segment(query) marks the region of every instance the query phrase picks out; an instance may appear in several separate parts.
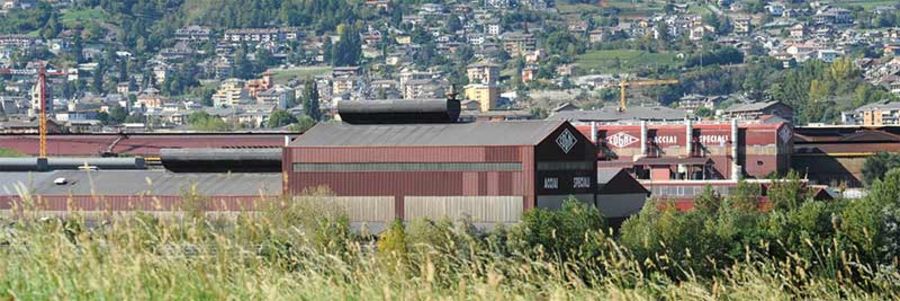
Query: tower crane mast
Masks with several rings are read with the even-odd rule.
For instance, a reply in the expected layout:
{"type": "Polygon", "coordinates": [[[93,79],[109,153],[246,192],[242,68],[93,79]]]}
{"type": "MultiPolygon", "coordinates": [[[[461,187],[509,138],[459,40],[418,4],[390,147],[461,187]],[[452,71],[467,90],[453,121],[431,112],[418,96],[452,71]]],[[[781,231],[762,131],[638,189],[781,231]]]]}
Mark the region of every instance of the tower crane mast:
{"type": "Polygon", "coordinates": [[[6,68],[0,69],[0,75],[32,76],[37,75],[37,82],[40,101],[39,124],[39,137],[40,141],[39,146],[39,158],[47,158],[47,111],[47,82],[46,80],[47,76],[66,76],[66,72],[54,71],[48,71],[43,64],[39,69],[16,69],[6,68]]]}

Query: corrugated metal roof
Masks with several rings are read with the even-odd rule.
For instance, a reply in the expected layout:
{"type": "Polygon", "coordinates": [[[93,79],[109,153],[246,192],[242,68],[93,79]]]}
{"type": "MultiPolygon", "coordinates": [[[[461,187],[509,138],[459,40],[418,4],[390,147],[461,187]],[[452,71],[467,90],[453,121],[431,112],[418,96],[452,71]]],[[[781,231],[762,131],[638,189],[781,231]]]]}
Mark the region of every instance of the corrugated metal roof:
{"type": "Polygon", "coordinates": [[[771,101],[767,102],[758,102],[743,104],[737,104],[727,109],[726,112],[738,112],[757,111],[762,110],[770,106],[781,103],[778,101],[771,101]]]}
{"type": "MultiPolygon", "coordinates": [[[[0,172],[0,196],[19,195],[20,189],[30,187],[35,183],[40,183],[45,182],[45,179],[53,173],[27,172],[0,172]]],[[[50,182],[52,182],[51,178],[50,182]]]]}
{"type": "Polygon", "coordinates": [[[310,146],[485,146],[536,145],[565,123],[564,121],[508,121],[504,122],[482,122],[455,124],[420,124],[398,125],[352,125],[341,123],[321,123],[312,128],[289,145],[297,147],[310,146]]]}
{"type": "Polygon", "coordinates": [[[556,120],[564,120],[572,122],[589,122],[593,121],[604,122],[638,120],[661,121],[670,121],[683,120],[689,116],[688,111],[659,106],[654,107],[629,107],[623,112],[618,111],[616,107],[604,107],[598,110],[586,111],[562,111],[552,115],[547,119],[556,120]]]}
{"type": "Polygon", "coordinates": [[[60,171],[40,173],[8,172],[0,172],[0,195],[17,195],[16,185],[25,185],[33,194],[42,195],[135,195],[139,194],[165,196],[179,196],[190,190],[196,184],[197,193],[202,196],[238,196],[281,195],[281,173],[177,173],[153,170],[117,170],[95,171],[64,170],[60,171]],[[65,178],[67,183],[63,185],[54,184],[54,179],[65,178]]]}

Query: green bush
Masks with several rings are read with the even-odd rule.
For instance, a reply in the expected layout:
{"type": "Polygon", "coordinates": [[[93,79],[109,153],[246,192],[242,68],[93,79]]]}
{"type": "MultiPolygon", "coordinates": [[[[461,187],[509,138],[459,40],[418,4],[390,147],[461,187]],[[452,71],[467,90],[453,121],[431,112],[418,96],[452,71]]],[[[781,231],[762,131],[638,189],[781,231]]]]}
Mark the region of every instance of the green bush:
{"type": "Polygon", "coordinates": [[[559,258],[569,258],[575,256],[582,256],[591,247],[585,244],[591,240],[592,235],[601,234],[606,228],[605,220],[597,208],[592,205],[586,204],[574,198],[566,199],[559,210],[551,210],[539,208],[533,209],[524,214],[521,223],[514,228],[510,235],[511,241],[518,244],[522,251],[531,251],[537,248],[559,258]]]}

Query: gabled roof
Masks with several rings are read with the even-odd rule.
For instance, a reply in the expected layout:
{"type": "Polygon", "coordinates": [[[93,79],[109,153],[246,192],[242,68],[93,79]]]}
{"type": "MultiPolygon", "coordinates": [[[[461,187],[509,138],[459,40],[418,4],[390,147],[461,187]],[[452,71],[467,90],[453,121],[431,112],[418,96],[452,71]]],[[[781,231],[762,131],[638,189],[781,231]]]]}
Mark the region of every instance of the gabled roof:
{"type": "Polygon", "coordinates": [[[289,145],[295,147],[336,146],[506,146],[537,145],[566,122],[562,121],[506,121],[504,122],[486,122],[443,124],[362,125],[352,125],[344,123],[321,123],[312,128],[289,145]]]}
{"type": "Polygon", "coordinates": [[[640,193],[649,194],[650,192],[632,176],[622,168],[604,168],[602,167],[597,169],[597,182],[598,186],[597,191],[599,195],[620,194],[625,194],[640,193]]]}
{"type": "Polygon", "coordinates": [[[853,111],[860,112],[875,110],[893,110],[900,109],[900,102],[880,101],[878,102],[872,103],[865,105],[861,106],[853,111]]]}
{"type": "Polygon", "coordinates": [[[731,107],[726,110],[726,112],[742,112],[759,111],[778,104],[784,104],[779,101],[771,101],[767,102],[757,102],[745,104],[738,104],[731,107]]]}
{"type": "Polygon", "coordinates": [[[575,122],[584,122],[597,121],[602,122],[635,120],[668,121],[683,120],[689,116],[688,111],[659,106],[651,107],[642,107],[636,106],[634,107],[628,107],[624,112],[620,112],[614,107],[604,107],[598,110],[588,111],[564,111],[553,114],[547,119],[558,120],[565,120],[575,122]]]}

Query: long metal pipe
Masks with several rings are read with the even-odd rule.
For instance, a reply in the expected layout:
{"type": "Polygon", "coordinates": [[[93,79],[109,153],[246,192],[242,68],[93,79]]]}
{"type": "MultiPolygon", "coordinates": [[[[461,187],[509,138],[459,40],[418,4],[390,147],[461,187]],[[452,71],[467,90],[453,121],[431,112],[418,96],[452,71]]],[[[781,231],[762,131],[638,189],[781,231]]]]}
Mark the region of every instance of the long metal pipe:
{"type": "Polygon", "coordinates": [[[139,157],[129,158],[77,158],[61,157],[43,158],[28,157],[24,158],[0,158],[0,171],[35,171],[58,170],[66,170],[83,168],[112,169],[116,170],[127,169],[144,169],[146,168],[144,159],[139,157]]]}
{"type": "Polygon", "coordinates": [[[731,119],[731,127],[732,155],[732,173],[731,178],[736,181],[740,179],[741,175],[741,167],[738,163],[738,159],[739,139],[738,140],[739,131],[738,124],[736,119],[731,119]]]}
{"type": "Polygon", "coordinates": [[[641,156],[646,157],[648,154],[648,132],[647,123],[645,120],[641,120],[643,121],[640,121],[640,132],[641,138],[640,136],[641,150],[641,156]]]}
{"type": "Polygon", "coordinates": [[[692,120],[688,118],[685,118],[685,135],[686,139],[685,143],[686,147],[686,157],[692,157],[693,145],[693,129],[692,120]]]}
{"type": "Polygon", "coordinates": [[[597,126],[596,122],[593,121],[590,123],[591,127],[591,140],[595,145],[599,144],[596,142],[598,141],[597,126]]]}

